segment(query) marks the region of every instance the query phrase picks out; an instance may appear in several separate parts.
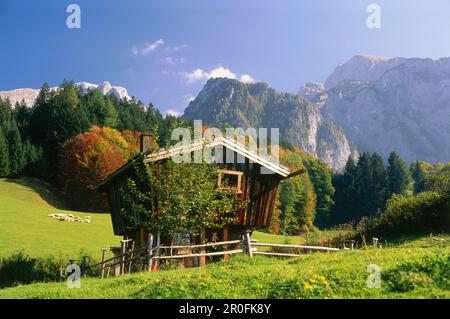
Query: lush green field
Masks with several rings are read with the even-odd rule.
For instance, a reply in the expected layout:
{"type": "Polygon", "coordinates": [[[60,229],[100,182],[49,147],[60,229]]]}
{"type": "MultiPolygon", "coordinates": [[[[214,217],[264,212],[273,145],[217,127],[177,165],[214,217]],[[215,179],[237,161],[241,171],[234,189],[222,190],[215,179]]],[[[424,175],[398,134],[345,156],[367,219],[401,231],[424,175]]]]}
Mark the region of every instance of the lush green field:
{"type": "MultiPolygon", "coordinates": [[[[237,256],[226,262],[219,262],[200,269],[185,269],[167,270],[156,273],[143,273],[108,279],[82,278],[82,289],[68,289],[64,282],[38,283],[10,288],[0,289],[0,298],[450,298],[450,258],[450,238],[446,236],[428,236],[402,239],[390,242],[381,249],[366,249],[328,253],[316,253],[293,259],[282,259],[259,257],[252,259],[245,256],[237,256]],[[368,274],[367,266],[371,264],[377,264],[382,270],[381,288],[368,288],[366,282],[368,274]]],[[[116,245],[120,239],[112,235],[111,222],[108,214],[89,214],[64,210],[64,206],[54,194],[49,186],[39,181],[31,179],[8,180],[0,178],[0,256],[9,256],[13,251],[22,250],[34,257],[41,257],[61,255],[78,257],[81,249],[93,255],[98,255],[101,247],[116,245]],[[93,219],[91,224],[64,222],[48,217],[48,213],[71,213],[78,216],[90,215],[93,219]]],[[[278,236],[255,231],[253,237],[261,242],[282,243],[305,243],[305,238],[297,236],[278,236]]],[[[328,231],[323,233],[324,237],[336,236],[342,231],[328,231]]]]}
{"type": "Polygon", "coordinates": [[[9,256],[13,251],[22,250],[27,254],[34,257],[41,257],[51,255],[56,256],[60,255],[69,257],[78,256],[81,250],[92,255],[100,255],[101,247],[117,246],[120,238],[113,236],[111,220],[109,214],[94,214],[64,210],[64,205],[52,192],[51,187],[40,181],[28,178],[20,179],[0,179],[0,257],[9,256]],[[92,216],[91,224],[61,221],[48,217],[49,213],[70,213],[79,217],[92,216]]]}
{"type": "Polygon", "coordinates": [[[54,283],[41,283],[0,290],[0,298],[450,298],[450,277],[449,268],[450,258],[449,237],[444,237],[436,242],[427,238],[395,247],[379,249],[370,248],[356,251],[345,251],[330,253],[318,253],[292,259],[280,259],[260,257],[252,259],[245,256],[237,256],[226,262],[219,262],[200,269],[181,269],[162,271],[158,273],[142,273],[107,279],[86,278],[82,280],[82,289],[68,289],[64,282],[54,283]],[[366,282],[368,274],[367,266],[371,264],[377,264],[381,269],[381,288],[369,288],[366,282]]]}

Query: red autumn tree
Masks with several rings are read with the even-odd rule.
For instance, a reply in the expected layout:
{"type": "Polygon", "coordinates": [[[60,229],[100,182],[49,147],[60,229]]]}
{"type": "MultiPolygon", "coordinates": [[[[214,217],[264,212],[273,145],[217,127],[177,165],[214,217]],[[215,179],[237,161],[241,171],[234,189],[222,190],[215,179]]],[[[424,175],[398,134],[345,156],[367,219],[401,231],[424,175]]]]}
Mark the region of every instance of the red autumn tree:
{"type": "MultiPolygon", "coordinates": [[[[60,160],[62,190],[69,201],[79,209],[99,211],[103,211],[107,210],[107,201],[104,195],[95,190],[95,186],[120,167],[129,159],[135,155],[135,145],[130,145],[121,133],[114,129],[107,127],[100,127],[94,126],[88,131],[65,143],[62,148],[60,160]]],[[[132,132],[128,132],[126,137],[133,136],[139,136],[139,133],[132,132]]]]}

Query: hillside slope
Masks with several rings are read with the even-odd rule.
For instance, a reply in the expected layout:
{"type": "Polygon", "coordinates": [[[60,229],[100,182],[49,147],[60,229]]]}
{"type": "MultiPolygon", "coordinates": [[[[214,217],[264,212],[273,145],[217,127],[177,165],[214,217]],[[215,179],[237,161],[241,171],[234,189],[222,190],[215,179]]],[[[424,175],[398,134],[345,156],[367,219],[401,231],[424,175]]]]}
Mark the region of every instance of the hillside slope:
{"type": "Polygon", "coordinates": [[[75,256],[77,257],[81,249],[90,254],[100,255],[101,247],[118,246],[120,238],[113,236],[111,220],[109,214],[101,214],[77,212],[64,210],[64,205],[52,191],[50,186],[36,179],[22,178],[17,180],[9,179],[0,179],[0,257],[9,256],[13,251],[22,250],[31,256],[36,257],[52,255],[75,256]],[[47,216],[51,213],[60,213],[71,214],[82,217],[91,216],[92,220],[90,224],[62,221],[47,216]]]}

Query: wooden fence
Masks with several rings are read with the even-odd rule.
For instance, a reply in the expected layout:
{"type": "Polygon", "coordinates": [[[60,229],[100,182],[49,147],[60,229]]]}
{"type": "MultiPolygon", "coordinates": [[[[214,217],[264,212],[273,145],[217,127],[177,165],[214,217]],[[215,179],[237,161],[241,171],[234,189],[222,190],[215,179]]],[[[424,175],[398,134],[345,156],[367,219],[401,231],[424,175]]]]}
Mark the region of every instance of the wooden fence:
{"type": "Polygon", "coordinates": [[[190,259],[193,265],[192,260],[199,259],[197,265],[202,263],[200,259],[208,257],[223,256],[226,258],[232,255],[240,253],[244,253],[252,257],[255,255],[263,255],[281,257],[298,257],[303,256],[299,251],[313,251],[330,252],[339,251],[339,248],[317,246],[281,244],[260,243],[255,240],[251,240],[249,232],[245,232],[240,240],[225,241],[194,245],[175,245],[167,246],[158,244],[153,246],[153,237],[149,235],[148,244],[140,247],[135,247],[134,242],[130,240],[125,240],[121,241],[120,253],[116,253],[120,248],[111,249],[116,251],[115,256],[106,259],[107,248],[103,248],[101,262],[90,267],[99,267],[101,278],[108,278],[111,274],[116,276],[139,271],[157,271],[161,262],[185,259],[185,261],[190,259]],[[216,249],[220,247],[221,251],[206,252],[206,248],[212,248],[216,249]],[[271,249],[271,251],[259,250],[258,248],[266,247],[271,249]],[[296,252],[284,252],[279,250],[293,250],[296,252]]]}

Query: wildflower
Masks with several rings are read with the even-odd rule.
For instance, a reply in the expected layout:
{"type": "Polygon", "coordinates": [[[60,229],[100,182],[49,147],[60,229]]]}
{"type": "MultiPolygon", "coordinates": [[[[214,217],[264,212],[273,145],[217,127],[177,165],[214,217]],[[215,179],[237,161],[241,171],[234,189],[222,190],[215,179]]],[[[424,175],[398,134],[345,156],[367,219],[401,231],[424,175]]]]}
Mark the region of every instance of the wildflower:
{"type": "Polygon", "coordinates": [[[309,284],[305,284],[305,289],[313,289],[313,286],[309,284]]]}

